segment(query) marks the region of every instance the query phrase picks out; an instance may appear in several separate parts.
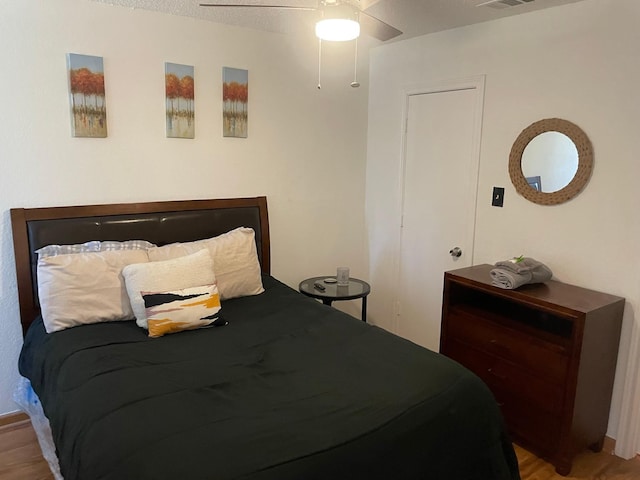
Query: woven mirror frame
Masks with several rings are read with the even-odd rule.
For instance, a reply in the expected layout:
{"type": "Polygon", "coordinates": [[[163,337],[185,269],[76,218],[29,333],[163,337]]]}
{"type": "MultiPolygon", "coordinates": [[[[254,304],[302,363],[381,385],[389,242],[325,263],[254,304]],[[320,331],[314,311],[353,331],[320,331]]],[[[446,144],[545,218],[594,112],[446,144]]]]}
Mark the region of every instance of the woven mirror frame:
{"type": "Polygon", "coordinates": [[[518,193],[532,202],[542,205],[556,205],[569,201],[584,189],[590,178],[593,168],[593,147],[585,132],[578,126],[566,120],[555,118],[551,118],[538,121],[525,128],[517,138],[512,147],[509,159],[509,174],[512,182],[518,193]],[[530,141],[540,134],[551,131],[562,133],[571,139],[575,145],[578,153],[578,166],[577,171],[570,183],[560,190],[553,192],[546,192],[538,191],[529,185],[522,171],[521,161],[523,152],[530,141]]]}

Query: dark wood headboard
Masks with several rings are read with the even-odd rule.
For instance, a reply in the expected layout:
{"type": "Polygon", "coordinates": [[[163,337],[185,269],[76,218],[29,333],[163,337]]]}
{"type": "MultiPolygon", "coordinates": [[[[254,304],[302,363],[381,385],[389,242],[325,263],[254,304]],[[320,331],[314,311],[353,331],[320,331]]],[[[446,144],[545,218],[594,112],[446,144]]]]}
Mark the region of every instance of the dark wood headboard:
{"type": "Polygon", "coordinates": [[[159,246],[176,242],[186,242],[213,237],[242,226],[253,228],[256,233],[256,241],[262,273],[270,274],[270,243],[267,204],[266,197],[177,201],[40,208],[22,208],[10,209],[11,217],[21,321],[23,334],[40,312],[37,291],[37,255],[35,251],[43,246],[55,244],[76,244],[96,240],[108,240],[123,241],[137,239],[146,240],[159,246]]]}

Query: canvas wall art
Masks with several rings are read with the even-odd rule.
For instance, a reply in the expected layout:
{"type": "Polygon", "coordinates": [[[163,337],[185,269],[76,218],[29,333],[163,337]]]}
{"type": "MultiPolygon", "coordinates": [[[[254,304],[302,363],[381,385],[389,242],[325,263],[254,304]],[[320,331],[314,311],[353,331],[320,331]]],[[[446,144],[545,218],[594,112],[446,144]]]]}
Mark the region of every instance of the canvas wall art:
{"type": "Polygon", "coordinates": [[[248,71],[246,70],[227,67],[223,67],[223,137],[234,137],[247,138],[248,126],[248,71]]]}
{"type": "Polygon", "coordinates": [[[71,113],[71,120],[72,136],[77,137],[96,137],[100,138],[107,137],[107,127],[103,57],[68,53],[67,60],[71,113]]]}
{"type": "Polygon", "coordinates": [[[193,139],[195,135],[194,90],[194,68],[195,67],[165,62],[165,86],[166,98],[165,102],[166,110],[166,136],[170,138],[188,138],[193,139]]]}

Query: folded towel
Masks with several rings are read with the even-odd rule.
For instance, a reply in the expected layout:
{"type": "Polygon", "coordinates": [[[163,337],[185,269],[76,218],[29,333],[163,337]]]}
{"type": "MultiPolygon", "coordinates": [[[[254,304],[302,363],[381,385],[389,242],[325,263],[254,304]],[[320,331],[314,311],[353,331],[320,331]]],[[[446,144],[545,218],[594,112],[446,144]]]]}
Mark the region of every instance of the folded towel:
{"type": "Polygon", "coordinates": [[[552,272],[547,266],[540,262],[528,257],[518,257],[518,259],[497,262],[494,269],[489,272],[492,278],[492,285],[506,289],[515,289],[525,284],[546,282],[552,278],[552,272]]]}
{"type": "Polygon", "coordinates": [[[498,287],[505,289],[515,289],[525,284],[529,283],[530,276],[523,274],[519,274],[506,269],[496,268],[489,271],[492,279],[492,285],[498,287]]]}
{"type": "Polygon", "coordinates": [[[533,268],[542,264],[534,259],[527,257],[521,256],[519,257],[515,257],[509,260],[502,261],[496,262],[495,266],[499,268],[503,268],[512,271],[516,273],[524,273],[529,271],[533,268]]]}

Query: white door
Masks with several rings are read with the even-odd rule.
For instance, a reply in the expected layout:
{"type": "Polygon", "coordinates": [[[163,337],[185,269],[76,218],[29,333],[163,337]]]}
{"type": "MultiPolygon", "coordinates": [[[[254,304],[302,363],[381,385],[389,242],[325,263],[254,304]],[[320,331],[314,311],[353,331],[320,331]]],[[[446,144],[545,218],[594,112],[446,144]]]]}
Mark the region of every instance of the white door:
{"type": "Polygon", "coordinates": [[[407,94],[401,233],[399,270],[398,313],[397,334],[436,352],[439,348],[443,279],[444,271],[470,266],[472,262],[481,124],[484,84],[483,79],[477,79],[465,85],[407,94]],[[463,253],[458,257],[452,256],[449,251],[457,247],[463,253]]]}

